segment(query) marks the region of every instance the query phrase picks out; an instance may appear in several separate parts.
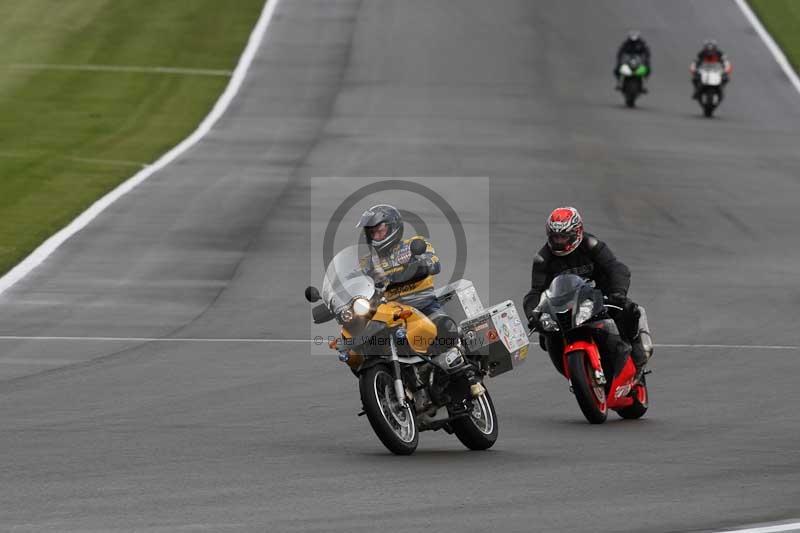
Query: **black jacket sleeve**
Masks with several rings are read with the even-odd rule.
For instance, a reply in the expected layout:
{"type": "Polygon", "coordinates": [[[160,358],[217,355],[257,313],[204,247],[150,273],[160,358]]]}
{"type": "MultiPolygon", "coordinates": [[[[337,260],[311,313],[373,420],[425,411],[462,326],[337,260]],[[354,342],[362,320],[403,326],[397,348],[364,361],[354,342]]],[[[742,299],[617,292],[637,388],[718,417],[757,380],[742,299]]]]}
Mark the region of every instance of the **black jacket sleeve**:
{"type": "Polygon", "coordinates": [[[593,236],[587,236],[587,247],[590,255],[594,263],[596,272],[604,277],[607,281],[607,286],[605,289],[608,295],[618,293],[626,296],[630,285],[630,270],[626,265],[618,260],[607,245],[593,236]]]}
{"type": "Polygon", "coordinates": [[[546,261],[539,252],[534,257],[532,267],[532,275],[531,288],[524,297],[523,302],[523,310],[527,318],[531,316],[534,308],[538,305],[542,292],[546,289],[550,281],[546,266],[546,261]]]}
{"type": "Polygon", "coordinates": [[[642,42],[643,54],[643,59],[649,70],[652,71],[651,64],[651,52],[649,46],[644,42],[642,42]]]}

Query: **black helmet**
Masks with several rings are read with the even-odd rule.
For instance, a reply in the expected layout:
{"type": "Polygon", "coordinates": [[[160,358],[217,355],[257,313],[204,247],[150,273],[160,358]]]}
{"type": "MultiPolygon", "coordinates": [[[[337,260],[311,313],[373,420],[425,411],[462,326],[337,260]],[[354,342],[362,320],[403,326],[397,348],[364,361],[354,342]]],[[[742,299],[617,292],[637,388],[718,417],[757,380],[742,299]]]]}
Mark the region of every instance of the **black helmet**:
{"type": "Polygon", "coordinates": [[[627,40],[630,42],[636,42],[641,40],[641,33],[637,30],[630,30],[627,36],[627,40]]]}
{"type": "Polygon", "coordinates": [[[712,39],[706,39],[703,43],[703,53],[708,54],[718,52],[718,46],[716,40],[712,39]]]}
{"type": "Polygon", "coordinates": [[[367,244],[371,246],[378,254],[388,253],[389,250],[402,239],[403,233],[403,222],[401,214],[395,207],[384,204],[380,204],[372,207],[363,213],[356,227],[364,228],[367,244]],[[379,239],[373,239],[373,234],[377,231],[381,231],[382,234],[379,239]],[[381,224],[385,225],[385,231],[381,224]]]}

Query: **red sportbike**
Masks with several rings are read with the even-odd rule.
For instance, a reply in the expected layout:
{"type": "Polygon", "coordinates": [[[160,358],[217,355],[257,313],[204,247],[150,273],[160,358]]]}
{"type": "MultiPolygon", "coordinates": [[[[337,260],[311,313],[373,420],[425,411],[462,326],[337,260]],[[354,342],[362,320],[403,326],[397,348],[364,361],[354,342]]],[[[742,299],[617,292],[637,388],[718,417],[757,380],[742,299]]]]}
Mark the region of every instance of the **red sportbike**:
{"type": "Polygon", "coordinates": [[[593,284],[574,274],[563,274],[555,278],[548,289],[544,292],[537,307],[538,323],[534,329],[547,337],[550,356],[558,371],[566,377],[584,415],[590,423],[598,424],[606,421],[608,409],[615,410],[622,418],[637,419],[643,416],[648,408],[648,393],[644,375],[638,376],[629,350],[622,355],[620,350],[600,349],[614,341],[609,339],[609,333],[617,334],[617,327],[611,315],[622,309],[604,303],[603,295],[593,284]]]}

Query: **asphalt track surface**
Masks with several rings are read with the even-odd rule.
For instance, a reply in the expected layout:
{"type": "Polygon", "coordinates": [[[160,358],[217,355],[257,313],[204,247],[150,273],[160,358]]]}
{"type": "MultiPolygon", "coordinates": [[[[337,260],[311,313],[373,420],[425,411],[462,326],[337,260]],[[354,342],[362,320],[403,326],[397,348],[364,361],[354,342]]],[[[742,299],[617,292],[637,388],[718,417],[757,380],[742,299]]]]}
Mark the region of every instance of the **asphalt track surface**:
{"type": "MultiPolygon", "coordinates": [[[[800,345],[797,331],[800,170],[800,99],[733,2],[592,1],[324,1],[281,1],[240,95],[210,134],[187,154],[122,198],[0,299],[0,336],[307,339],[311,314],[301,292],[312,276],[309,217],[315,176],[427,176],[487,176],[491,181],[491,299],[522,298],[547,211],[559,204],[578,205],[591,229],[605,239],[634,272],[631,296],[647,306],[656,342],[677,344],[800,345]],[[702,38],[716,36],[735,64],[734,79],[717,118],[705,120],[690,97],[687,64],[702,38]],[[652,88],[637,110],[626,110],[612,89],[611,62],[615,46],[630,26],[642,29],[654,49],[652,88]]],[[[388,455],[361,417],[355,380],[333,357],[316,356],[302,343],[0,340],[0,531],[42,531],[695,531],[800,517],[798,350],[659,348],[652,363],[651,410],[642,421],[589,426],[545,354],[533,349],[528,365],[489,384],[500,416],[500,440],[489,453],[469,452],[444,433],[423,433],[417,454],[403,458],[388,455]]]]}

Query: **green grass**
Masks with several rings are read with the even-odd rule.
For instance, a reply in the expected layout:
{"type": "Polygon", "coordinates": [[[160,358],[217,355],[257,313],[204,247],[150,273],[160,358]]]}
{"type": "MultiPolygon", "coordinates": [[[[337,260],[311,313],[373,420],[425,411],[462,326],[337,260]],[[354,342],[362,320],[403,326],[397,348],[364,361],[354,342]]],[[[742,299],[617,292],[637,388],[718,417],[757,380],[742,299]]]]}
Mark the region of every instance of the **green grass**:
{"type": "Polygon", "coordinates": [[[229,77],[141,73],[9,69],[11,64],[92,64],[138,66],[156,66],[232,70],[258,17],[265,0],[17,0],[0,0],[0,274],[5,272],[92,203],[141,168],[137,164],[152,162],[195,129],[229,81],[229,77]]]}
{"type": "Polygon", "coordinates": [[[800,71],[800,0],[748,0],[750,5],[763,24],[782,49],[796,71],[800,71]]]}

